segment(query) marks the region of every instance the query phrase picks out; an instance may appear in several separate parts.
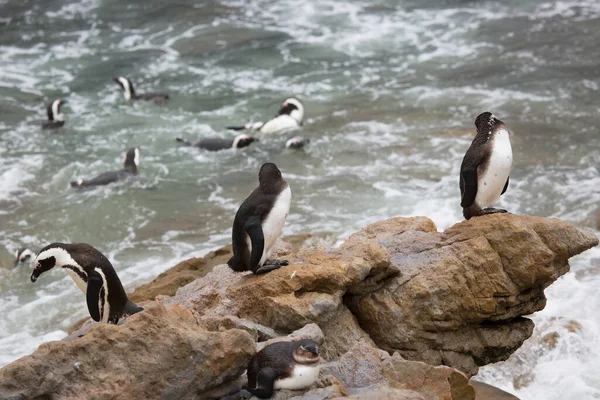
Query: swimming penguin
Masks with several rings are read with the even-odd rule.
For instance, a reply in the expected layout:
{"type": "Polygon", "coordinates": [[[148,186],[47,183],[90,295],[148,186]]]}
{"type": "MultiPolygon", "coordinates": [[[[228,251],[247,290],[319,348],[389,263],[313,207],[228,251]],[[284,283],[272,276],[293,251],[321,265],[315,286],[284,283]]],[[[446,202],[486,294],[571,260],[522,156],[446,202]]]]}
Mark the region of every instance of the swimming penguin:
{"type": "Polygon", "coordinates": [[[48,121],[42,123],[42,129],[46,130],[47,129],[56,129],[62,127],[65,123],[63,115],[60,111],[61,106],[67,101],[58,99],[47,105],[47,115],[48,121]]]}
{"type": "Polygon", "coordinates": [[[15,261],[13,267],[14,268],[18,267],[20,265],[32,264],[35,257],[35,253],[29,249],[24,247],[18,249],[15,253],[15,261]]]}
{"type": "Polygon", "coordinates": [[[176,141],[184,144],[188,146],[193,146],[210,151],[217,151],[234,148],[233,149],[246,147],[255,141],[259,141],[257,139],[245,134],[241,134],[232,139],[228,139],[212,138],[202,139],[196,143],[192,143],[185,139],[181,138],[176,138],[176,141]]]}
{"type": "Polygon", "coordinates": [[[228,265],[235,271],[239,272],[246,271],[251,271],[256,274],[262,274],[289,264],[287,260],[281,260],[269,259],[273,246],[280,235],[290,208],[291,200],[291,190],[287,182],[283,179],[280,171],[274,163],[265,163],[259,171],[259,187],[254,190],[242,204],[238,210],[234,219],[232,237],[233,257],[228,261],[228,265]]]}
{"type": "Polygon", "coordinates": [[[79,179],[70,183],[72,187],[77,188],[90,187],[104,185],[119,181],[138,174],[139,158],[139,149],[137,148],[130,148],[125,155],[124,168],[118,171],[111,171],[103,173],[89,180],[79,179]]]}
{"type": "Polygon", "coordinates": [[[297,390],[307,388],[316,383],[320,370],[318,346],[315,342],[309,339],[304,339],[294,342],[277,342],[267,346],[251,358],[247,371],[248,382],[246,390],[261,398],[270,398],[275,390],[280,389],[297,390]]]}
{"type": "Polygon", "coordinates": [[[294,128],[298,128],[303,124],[304,112],[304,106],[297,98],[287,98],[282,104],[275,117],[265,123],[259,122],[251,122],[241,126],[233,126],[227,127],[227,129],[236,130],[246,130],[255,131],[264,134],[274,133],[294,128]]]}
{"type": "Polygon", "coordinates": [[[489,112],[484,112],[477,117],[475,123],[477,134],[473,140],[462,161],[460,175],[461,204],[464,216],[467,220],[474,216],[496,213],[505,213],[507,210],[492,208],[500,196],[505,193],[509,184],[509,176],[512,163],[512,150],[508,130],[505,124],[489,112]]]}
{"type": "Polygon", "coordinates": [[[116,324],[121,317],[134,314],[144,310],[129,300],[123,287],[112,265],[104,255],[89,244],[83,243],[68,244],[64,243],[53,243],[41,249],[34,262],[34,268],[30,280],[35,283],[41,274],[57,266],[64,268],[86,296],[87,305],[90,315],[94,320],[99,322],[116,324]]]}
{"type": "Polygon", "coordinates": [[[293,137],[286,142],[285,147],[285,148],[298,149],[302,148],[310,142],[310,140],[306,138],[298,137],[293,137]]]}
{"type": "Polygon", "coordinates": [[[117,77],[112,79],[120,85],[123,91],[125,101],[135,100],[152,101],[156,103],[162,103],[169,99],[169,95],[165,93],[154,93],[136,94],[134,87],[131,81],[124,77],[117,77]]]}

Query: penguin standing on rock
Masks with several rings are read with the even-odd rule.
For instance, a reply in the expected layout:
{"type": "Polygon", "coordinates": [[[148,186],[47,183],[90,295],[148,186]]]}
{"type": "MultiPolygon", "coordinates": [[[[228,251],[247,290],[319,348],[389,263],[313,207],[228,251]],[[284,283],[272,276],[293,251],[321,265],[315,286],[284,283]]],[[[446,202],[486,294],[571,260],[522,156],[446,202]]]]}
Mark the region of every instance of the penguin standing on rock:
{"type": "Polygon", "coordinates": [[[111,183],[119,181],[138,174],[139,158],[140,160],[139,149],[136,147],[128,150],[125,156],[124,166],[122,170],[105,172],[89,180],[83,179],[79,179],[70,183],[73,188],[84,188],[110,184],[111,183]]]}
{"type": "Polygon", "coordinates": [[[510,171],[512,164],[512,150],[508,130],[505,124],[489,112],[484,112],[477,117],[475,123],[478,132],[462,160],[460,176],[461,204],[464,216],[467,220],[474,216],[478,216],[496,213],[504,213],[508,211],[492,207],[508,188],[510,171]]]}
{"type": "Polygon", "coordinates": [[[176,141],[183,144],[187,146],[192,146],[196,147],[210,151],[218,151],[228,149],[234,149],[241,148],[249,146],[249,145],[254,142],[259,140],[257,139],[245,134],[241,134],[232,139],[210,138],[202,139],[195,143],[193,143],[185,139],[181,138],[176,138],[176,141]]]}
{"type": "Polygon", "coordinates": [[[144,101],[152,101],[156,103],[163,103],[169,99],[169,95],[165,93],[151,93],[137,94],[131,81],[124,77],[117,77],[112,79],[122,88],[124,96],[125,101],[141,100],[144,101]]]}
{"type": "Polygon", "coordinates": [[[262,274],[289,264],[287,260],[275,260],[269,259],[274,245],[281,232],[290,208],[291,200],[291,190],[287,182],[283,179],[280,171],[274,163],[265,163],[259,171],[259,187],[254,190],[242,204],[238,210],[234,219],[232,237],[233,257],[228,261],[228,265],[235,271],[239,272],[246,271],[251,271],[256,274],[262,274]]]}
{"type": "Polygon", "coordinates": [[[65,123],[63,115],[60,111],[61,106],[67,102],[59,99],[54,101],[47,106],[47,116],[48,120],[42,124],[42,129],[46,130],[49,129],[56,129],[62,127],[65,123]]]}
{"type": "Polygon", "coordinates": [[[249,122],[242,126],[233,126],[227,127],[227,129],[234,130],[248,130],[257,132],[263,134],[275,133],[299,127],[303,124],[304,112],[304,106],[297,98],[287,98],[282,104],[279,110],[274,118],[264,123],[260,122],[249,122]]]}
{"type": "Polygon", "coordinates": [[[34,262],[34,269],[30,278],[32,282],[36,282],[40,275],[56,266],[64,268],[86,296],[87,305],[90,315],[94,320],[99,322],[116,324],[121,317],[134,314],[144,310],[129,300],[123,287],[112,265],[104,255],[89,244],[81,243],[68,244],[64,243],[53,243],[41,249],[34,262]]]}
{"type": "Polygon", "coordinates": [[[247,372],[248,379],[247,390],[260,398],[270,398],[276,389],[298,390],[307,388],[316,383],[320,371],[318,345],[309,338],[294,342],[277,342],[267,346],[255,355],[250,361],[247,372]]]}

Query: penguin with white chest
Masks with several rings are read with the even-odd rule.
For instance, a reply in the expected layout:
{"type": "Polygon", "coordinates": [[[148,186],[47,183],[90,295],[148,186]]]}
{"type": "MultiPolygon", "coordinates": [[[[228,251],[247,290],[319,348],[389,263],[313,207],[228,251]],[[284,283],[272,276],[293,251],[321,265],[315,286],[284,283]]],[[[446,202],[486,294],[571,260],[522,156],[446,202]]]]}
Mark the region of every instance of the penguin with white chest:
{"type": "Polygon", "coordinates": [[[47,105],[47,115],[48,121],[42,123],[42,130],[56,129],[62,127],[65,123],[63,114],[60,111],[61,106],[67,101],[58,99],[47,105]]]}
{"type": "Polygon", "coordinates": [[[126,152],[123,169],[118,171],[111,171],[105,172],[91,179],[79,179],[70,183],[71,186],[75,188],[87,188],[104,185],[123,180],[138,174],[138,169],[140,158],[139,148],[131,148],[126,152]]]}
{"type": "Polygon", "coordinates": [[[264,134],[276,133],[300,127],[303,123],[304,113],[304,106],[297,98],[287,98],[282,104],[275,117],[272,119],[264,123],[260,122],[249,122],[242,126],[233,126],[227,127],[227,129],[234,130],[248,130],[264,134]]]}
{"type": "Polygon", "coordinates": [[[228,261],[228,265],[235,271],[239,272],[246,271],[251,271],[256,274],[262,274],[289,264],[287,260],[279,260],[269,259],[272,252],[273,246],[280,235],[291,205],[291,190],[288,184],[283,178],[280,171],[274,163],[265,163],[259,171],[259,187],[254,190],[242,204],[238,210],[234,219],[232,237],[233,257],[228,261]]]}
{"type": "Polygon", "coordinates": [[[277,342],[267,346],[255,355],[250,361],[247,372],[248,379],[247,390],[260,398],[270,398],[275,390],[279,389],[298,390],[307,388],[316,383],[320,370],[318,346],[315,342],[309,339],[304,339],[296,342],[277,342]]]}
{"type": "Polygon", "coordinates": [[[36,282],[40,275],[56,267],[63,267],[86,296],[87,305],[90,315],[94,320],[99,322],[116,324],[121,317],[134,314],[144,310],[129,300],[113,266],[103,254],[89,244],[83,243],[68,244],[64,243],[53,243],[41,249],[34,262],[34,269],[30,278],[32,282],[36,282]]]}
{"type": "Polygon", "coordinates": [[[464,216],[467,220],[474,216],[478,216],[496,213],[504,213],[508,211],[493,207],[499,198],[508,189],[510,172],[513,157],[508,128],[504,123],[488,112],[484,112],[477,117],[475,123],[477,134],[473,140],[462,161],[460,175],[461,204],[464,216]]]}
{"type": "Polygon", "coordinates": [[[219,151],[229,149],[236,149],[246,147],[259,140],[251,136],[245,134],[241,134],[232,139],[210,138],[202,139],[195,143],[194,143],[182,138],[176,138],[176,141],[187,146],[191,146],[210,151],[219,151]]]}
{"type": "Polygon", "coordinates": [[[145,101],[152,101],[156,103],[163,103],[169,99],[169,95],[165,93],[155,93],[153,92],[149,93],[137,94],[132,83],[130,80],[124,77],[117,77],[112,79],[120,86],[123,91],[124,98],[126,102],[138,100],[145,101]]]}

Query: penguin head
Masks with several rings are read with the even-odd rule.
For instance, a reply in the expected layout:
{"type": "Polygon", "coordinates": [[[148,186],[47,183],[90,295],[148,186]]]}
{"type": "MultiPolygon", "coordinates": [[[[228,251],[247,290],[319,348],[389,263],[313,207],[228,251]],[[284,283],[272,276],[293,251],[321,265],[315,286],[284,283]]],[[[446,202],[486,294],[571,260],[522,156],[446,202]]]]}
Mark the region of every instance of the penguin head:
{"type": "Polygon", "coordinates": [[[313,364],[318,363],[320,359],[318,346],[317,343],[312,340],[308,339],[303,339],[294,343],[292,350],[294,360],[300,364],[313,364]]]}
{"type": "Polygon", "coordinates": [[[306,138],[298,137],[293,137],[286,142],[285,147],[288,148],[295,149],[299,149],[303,147],[310,142],[310,140],[306,138]]]}
{"type": "Polygon", "coordinates": [[[15,252],[15,260],[13,268],[15,268],[20,265],[24,265],[28,263],[32,263],[34,258],[35,258],[35,253],[34,253],[29,249],[24,247],[19,249],[15,252]]]}
{"type": "Polygon", "coordinates": [[[47,106],[47,116],[49,121],[64,121],[64,117],[60,110],[61,106],[67,101],[58,99],[56,100],[55,100],[47,106]]]}
{"type": "Polygon", "coordinates": [[[140,153],[138,147],[134,147],[127,150],[124,157],[124,169],[133,173],[136,174],[140,161],[140,153]]]}
{"type": "Polygon", "coordinates": [[[50,270],[56,266],[61,267],[65,265],[78,265],[73,259],[66,248],[68,245],[61,243],[53,243],[41,249],[34,261],[34,268],[30,278],[32,282],[35,282],[39,277],[43,273],[50,270]]]}
{"type": "Polygon", "coordinates": [[[260,187],[263,188],[270,187],[274,183],[278,182],[283,179],[281,172],[278,168],[274,163],[266,163],[261,166],[259,173],[259,179],[260,187]]]}
{"type": "Polygon", "coordinates": [[[118,84],[119,84],[123,91],[125,100],[128,101],[132,98],[135,93],[133,85],[130,80],[124,77],[116,77],[112,79],[118,84]]]}
{"type": "Polygon", "coordinates": [[[297,121],[299,125],[303,125],[304,109],[303,104],[299,100],[295,98],[287,98],[282,104],[276,116],[283,115],[288,115],[297,121]]]}
{"type": "Polygon", "coordinates": [[[237,136],[236,136],[233,141],[232,148],[241,148],[245,147],[249,145],[253,142],[259,140],[251,136],[245,134],[241,134],[237,136]]]}
{"type": "Polygon", "coordinates": [[[484,112],[477,116],[475,121],[475,125],[478,133],[486,134],[490,134],[496,131],[500,128],[505,128],[504,123],[495,117],[492,113],[488,112],[484,112]]]}

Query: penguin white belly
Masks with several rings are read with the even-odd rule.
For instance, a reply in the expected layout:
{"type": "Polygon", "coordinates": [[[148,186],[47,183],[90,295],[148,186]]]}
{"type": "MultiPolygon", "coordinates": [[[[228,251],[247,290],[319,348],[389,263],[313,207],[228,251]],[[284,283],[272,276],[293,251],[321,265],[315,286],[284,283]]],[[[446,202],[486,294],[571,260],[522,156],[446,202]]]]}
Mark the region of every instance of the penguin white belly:
{"type": "Polygon", "coordinates": [[[87,283],[74,271],[70,269],[66,268],[65,269],[68,274],[73,280],[83,293],[86,294],[87,290],[87,283]]]}
{"type": "Polygon", "coordinates": [[[273,207],[266,218],[263,222],[262,227],[264,239],[264,247],[262,256],[259,264],[262,266],[271,254],[271,250],[277,239],[281,233],[286,219],[290,209],[291,201],[291,190],[289,186],[281,192],[277,198],[273,207]]]}
{"type": "Polygon", "coordinates": [[[312,386],[316,381],[319,374],[319,365],[312,366],[296,365],[293,370],[291,377],[282,379],[276,380],[274,384],[274,389],[281,389],[296,390],[306,388],[312,386]]]}
{"type": "Polygon", "coordinates": [[[102,322],[107,323],[110,315],[110,304],[108,300],[109,293],[108,290],[108,286],[105,274],[100,268],[95,268],[95,271],[99,273],[102,279],[103,283],[104,294],[104,298],[99,297],[98,301],[99,309],[101,313],[100,317],[101,317],[102,322]]]}
{"type": "Polygon", "coordinates": [[[481,173],[478,172],[477,192],[475,202],[481,209],[492,207],[499,198],[509,176],[512,163],[512,150],[508,131],[502,129],[495,133],[487,169],[481,173]]]}
{"type": "Polygon", "coordinates": [[[293,118],[288,115],[280,115],[273,119],[268,121],[260,128],[260,132],[264,134],[274,133],[279,132],[285,130],[296,128],[299,126],[298,122],[293,118]]]}

